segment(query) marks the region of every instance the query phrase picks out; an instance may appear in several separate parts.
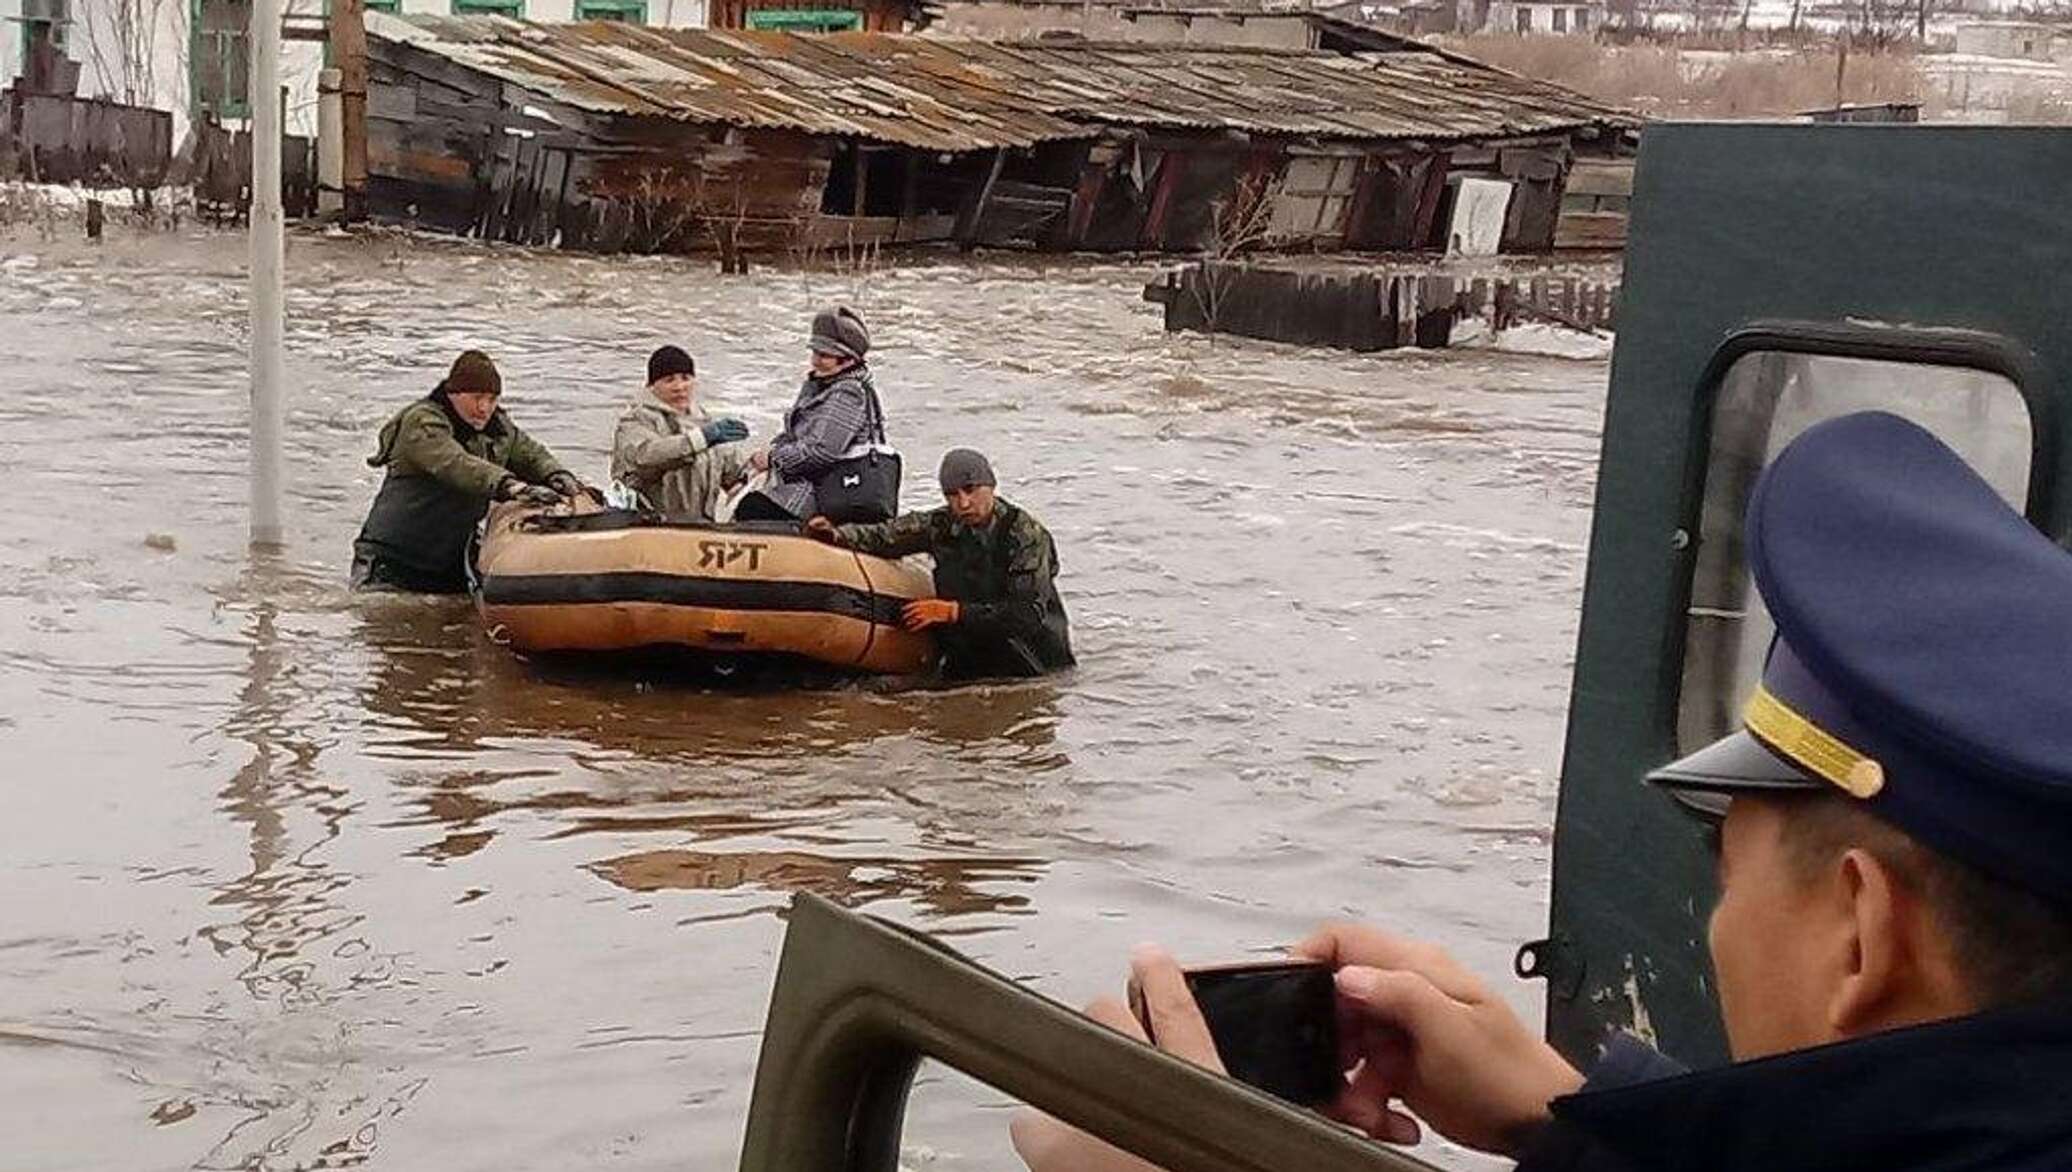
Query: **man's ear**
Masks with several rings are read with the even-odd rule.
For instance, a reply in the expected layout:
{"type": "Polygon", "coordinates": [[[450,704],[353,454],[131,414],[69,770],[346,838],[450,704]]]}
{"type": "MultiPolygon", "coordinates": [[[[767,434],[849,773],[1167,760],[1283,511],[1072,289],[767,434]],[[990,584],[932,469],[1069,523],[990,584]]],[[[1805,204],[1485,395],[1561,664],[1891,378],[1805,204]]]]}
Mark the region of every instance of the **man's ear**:
{"type": "Polygon", "coordinates": [[[1828,1024],[1838,1037],[1854,1037],[1888,1027],[1907,1014],[1904,1007],[1912,1001],[1921,974],[1920,925],[1909,921],[1908,894],[1902,890],[1893,871],[1871,851],[1856,847],[1843,853],[1829,877],[1830,897],[1842,905],[1837,909],[1846,919],[1847,944],[1827,1008],[1828,1024]]]}

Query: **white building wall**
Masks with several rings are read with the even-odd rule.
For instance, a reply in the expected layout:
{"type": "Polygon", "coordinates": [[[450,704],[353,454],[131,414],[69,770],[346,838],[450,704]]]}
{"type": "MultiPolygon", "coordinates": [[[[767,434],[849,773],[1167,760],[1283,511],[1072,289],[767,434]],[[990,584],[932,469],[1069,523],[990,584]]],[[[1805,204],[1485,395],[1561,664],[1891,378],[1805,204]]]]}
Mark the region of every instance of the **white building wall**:
{"type": "Polygon", "coordinates": [[[706,28],[709,23],[709,9],[707,0],[649,0],[648,20],[652,26],[680,28],[706,28]]]}
{"type": "Polygon", "coordinates": [[[22,9],[21,0],[0,0],[0,89],[11,84],[20,71],[22,48],[21,27],[13,18],[20,16],[22,9]]]}
{"type": "MultiPolygon", "coordinates": [[[[72,0],[72,25],[67,55],[81,63],[79,92],[84,96],[101,96],[172,111],[176,148],[185,136],[189,120],[188,33],[190,0],[162,0],[153,36],[149,93],[127,94],[113,36],[116,0],[72,0]]],[[[292,40],[283,44],[282,77],[288,91],[286,128],[290,134],[314,137],[316,128],[317,75],[322,65],[323,45],[292,40]]],[[[19,22],[5,18],[20,16],[24,0],[0,0],[0,88],[13,83],[20,73],[23,36],[19,22]]],[[[706,0],[648,0],[648,23],[670,27],[706,27],[706,0]]],[[[573,20],[577,0],[525,0],[526,19],[552,22],[573,20]]],[[[445,14],[452,11],[452,0],[402,0],[407,13],[445,14]]],[[[323,0],[283,0],[289,14],[321,13],[323,0]]]]}

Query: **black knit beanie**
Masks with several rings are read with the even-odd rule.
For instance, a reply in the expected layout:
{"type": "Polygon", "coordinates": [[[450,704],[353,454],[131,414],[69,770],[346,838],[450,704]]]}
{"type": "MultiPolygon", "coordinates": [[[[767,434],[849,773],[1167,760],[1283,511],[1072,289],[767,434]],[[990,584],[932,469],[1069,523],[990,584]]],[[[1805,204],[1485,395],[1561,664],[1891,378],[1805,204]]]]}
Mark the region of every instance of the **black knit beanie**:
{"type": "Polygon", "coordinates": [[[653,352],[648,361],[648,384],[652,385],[664,378],[678,374],[695,376],[696,370],[694,360],[684,349],[673,345],[664,345],[653,352]]]}

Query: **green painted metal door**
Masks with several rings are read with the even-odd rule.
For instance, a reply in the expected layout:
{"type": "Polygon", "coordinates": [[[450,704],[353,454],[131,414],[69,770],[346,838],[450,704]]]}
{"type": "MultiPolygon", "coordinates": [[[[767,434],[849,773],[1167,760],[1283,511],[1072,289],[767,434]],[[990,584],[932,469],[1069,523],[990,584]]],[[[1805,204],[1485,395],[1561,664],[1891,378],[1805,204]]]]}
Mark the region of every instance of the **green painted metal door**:
{"type": "Polygon", "coordinates": [[[1650,127],[1639,160],[1559,801],[1550,940],[1521,954],[1520,968],[1549,980],[1549,1038],[1575,1061],[1589,1061],[1610,1028],[1634,1028],[1683,1060],[1704,1064],[1725,1055],[1705,949],[1705,922],[1713,897],[1712,863],[1697,827],[1639,781],[1646,770],[1732,727],[1768,640],[1768,626],[1739,559],[1741,505],[1757,471],[1792,434],[1823,417],[1875,407],[1914,417],[1950,443],[2062,544],[2072,533],[2061,486],[2072,472],[2064,383],[2072,358],[2072,232],[2051,209],[2072,169],[2072,131],[2052,129],[1714,125],[1650,127]]]}

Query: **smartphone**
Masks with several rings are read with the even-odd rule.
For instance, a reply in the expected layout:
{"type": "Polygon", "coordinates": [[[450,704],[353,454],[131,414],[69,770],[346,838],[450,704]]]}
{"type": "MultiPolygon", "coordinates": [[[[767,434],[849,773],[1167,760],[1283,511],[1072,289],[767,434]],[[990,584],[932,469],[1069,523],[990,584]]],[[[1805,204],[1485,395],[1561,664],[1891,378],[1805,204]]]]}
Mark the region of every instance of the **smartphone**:
{"type": "MultiPolygon", "coordinates": [[[[1344,1086],[1337,1035],[1335,986],[1331,968],[1314,962],[1276,961],[1184,969],[1184,975],[1230,1077],[1303,1107],[1317,1107],[1334,1100],[1344,1086]]],[[[1156,1041],[1140,990],[1133,980],[1129,988],[1130,1009],[1156,1041]]]]}

